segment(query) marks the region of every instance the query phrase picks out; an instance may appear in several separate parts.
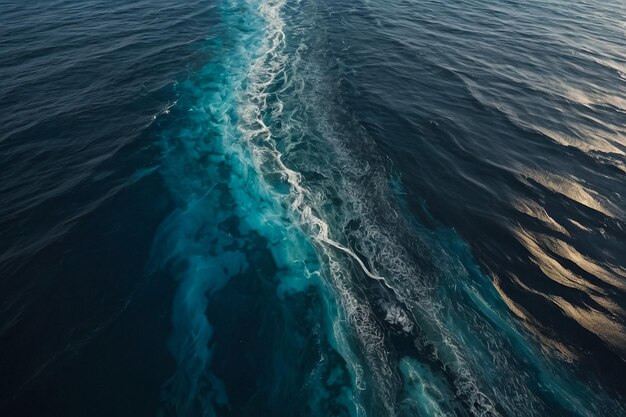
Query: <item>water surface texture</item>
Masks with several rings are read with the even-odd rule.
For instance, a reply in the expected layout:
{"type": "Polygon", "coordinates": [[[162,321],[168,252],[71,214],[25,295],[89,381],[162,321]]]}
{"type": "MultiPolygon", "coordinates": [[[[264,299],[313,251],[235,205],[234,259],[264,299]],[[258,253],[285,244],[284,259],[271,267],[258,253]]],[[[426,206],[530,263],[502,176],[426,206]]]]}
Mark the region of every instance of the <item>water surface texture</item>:
{"type": "Polygon", "coordinates": [[[222,416],[226,417],[365,416],[624,416],[626,412],[626,3],[618,1],[400,0],[197,0],[193,1],[61,0],[22,2],[7,0],[0,5],[0,416],[222,416]]]}

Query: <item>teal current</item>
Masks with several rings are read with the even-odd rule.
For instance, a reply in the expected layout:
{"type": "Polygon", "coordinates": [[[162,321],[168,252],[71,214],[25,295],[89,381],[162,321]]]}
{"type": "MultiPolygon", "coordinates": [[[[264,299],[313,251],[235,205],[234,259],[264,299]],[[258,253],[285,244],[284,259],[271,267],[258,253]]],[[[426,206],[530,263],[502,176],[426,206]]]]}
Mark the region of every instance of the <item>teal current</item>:
{"type": "Polygon", "coordinates": [[[349,357],[349,348],[341,346],[333,331],[327,331],[339,319],[337,306],[329,302],[328,289],[321,285],[319,262],[312,242],[295,222],[288,202],[287,171],[275,171],[273,180],[261,170],[260,153],[269,153],[278,164],[278,153],[262,120],[265,113],[265,86],[274,77],[275,59],[284,41],[277,15],[282,4],[257,5],[234,1],[218,8],[223,20],[217,28],[221,37],[211,40],[209,47],[216,56],[200,72],[179,87],[180,98],[176,105],[188,113],[181,124],[163,133],[164,147],[164,175],[180,207],[165,220],[155,241],[153,259],[157,268],[170,268],[180,281],[173,307],[173,333],[169,343],[178,368],[166,388],[166,401],[176,415],[270,414],[275,415],[350,415],[355,414],[354,394],[350,382],[350,368],[338,351],[349,357]],[[265,346],[260,349],[249,349],[259,343],[265,346]]]}

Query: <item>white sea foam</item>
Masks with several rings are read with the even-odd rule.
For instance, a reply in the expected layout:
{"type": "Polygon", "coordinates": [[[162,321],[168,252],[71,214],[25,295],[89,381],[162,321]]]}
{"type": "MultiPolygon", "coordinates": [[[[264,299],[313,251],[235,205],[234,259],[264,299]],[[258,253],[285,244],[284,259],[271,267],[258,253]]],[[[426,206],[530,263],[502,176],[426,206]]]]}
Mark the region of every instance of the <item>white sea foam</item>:
{"type": "MultiPolygon", "coordinates": [[[[270,104],[270,89],[277,79],[287,80],[283,89],[292,88],[301,95],[304,91],[303,82],[297,80],[297,74],[287,74],[289,58],[285,52],[286,40],[281,12],[285,2],[278,0],[263,3],[258,10],[266,22],[265,36],[260,54],[249,68],[247,88],[241,99],[243,103],[239,106],[241,122],[238,127],[250,150],[255,171],[268,174],[268,166],[275,173],[279,173],[289,186],[287,204],[301,226],[320,247],[327,260],[331,285],[339,295],[339,300],[350,324],[358,335],[375,382],[374,388],[386,414],[395,415],[395,387],[397,383],[396,371],[391,367],[383,334],[367,302],[355,296],[349,267],[342,260],[337,258],[337,251],[342,252],[355,262],[367,277],[379,281],[394,292],[400,301],[419,300],[422,304],[419,309],[430,316],[440,309],[433,306],[429,308],[430,299],[423,295],[432,289],[429,285],[423,286],[417,285],[417,293],[402,286],[397,289],[373,269],[375,264],[384,268],[395,280],[419,275],[406,252],[375,222],[370,222],[362,229],[366,232],[360,238],[361,251],[370,262],[370,268],[355,252],[332,237],[329,223],[319,216],[324,199],[303,185],[301,174],[286,166],[270,128],[265,119],[269,114],[273,120],[281,118],[284,108],[280,95],[274,96],[270,104]]],[[[350,182],[343,189],[343,197],[350,202],[354,213],[362,218],[368,218],[374,209],[368,205],[368,196],[354,183],[354,179],[364,175],[371,175],[369,163],[356,161],[343,144],[330,129],[331,123],[322,123],[322,134],[344,172],[345,176],[336,180],[350,182]]],[[[462,364],[464,358],[454,339],[436,317],[429,317],[443,336],[444,346],[448,351],[445,360],[455,359],[459,382],[456,387],[470,397],[470,403],[482,405],[477,416],[494,410],[486,395],[476,388],[478,384],[462,364]]],[[[411,331],[413,325],[408,316],[392,313],[402,311],[397,309],[389,312],[389,318],[401,324],[406,331],[411,331]]],[[[384,172],[374,175],[373,184],[385,184],[384,172]]],[[[299,54],[306,48],[302,44],[296,51],[296,63],[300,58],[299,54]]],[[[276,198],[281,199],[281,195],[272,191],[267,183],[266,190],[276,198]]],[[[356,373],[356,387],[363,386],[360,375],[356,373]]],[[[353,369],[357,369],[358,365],[352,365],[353,369]]]]}

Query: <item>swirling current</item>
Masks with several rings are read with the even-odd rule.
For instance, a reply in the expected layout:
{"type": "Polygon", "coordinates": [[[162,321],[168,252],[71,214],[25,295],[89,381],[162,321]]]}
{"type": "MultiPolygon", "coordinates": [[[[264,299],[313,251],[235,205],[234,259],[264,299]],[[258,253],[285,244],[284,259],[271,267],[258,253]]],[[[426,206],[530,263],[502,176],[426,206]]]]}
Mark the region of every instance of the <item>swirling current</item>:
{"type": "Polygon", "coordinates": [[[8,416],[354,416],[624,416],[626,409],[626,7],[621,1],[401,0],[209,0],[153,1],[51,0],[24,2],[0,2],[0,414],[8,416]]]}

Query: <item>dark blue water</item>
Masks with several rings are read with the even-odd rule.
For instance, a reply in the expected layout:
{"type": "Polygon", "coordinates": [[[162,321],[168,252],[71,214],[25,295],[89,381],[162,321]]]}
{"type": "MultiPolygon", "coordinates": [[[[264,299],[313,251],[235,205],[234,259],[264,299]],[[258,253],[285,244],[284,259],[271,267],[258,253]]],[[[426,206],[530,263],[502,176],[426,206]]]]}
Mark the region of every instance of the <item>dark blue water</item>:
{"type": "Polygon", "coordinates": [[[40,1],[23,3],[7,0],[0,7],[0,416],[620,416],[626,413],[626,6],[620,1],[359,1],[219,0],[197,1],[40,1]]]}

